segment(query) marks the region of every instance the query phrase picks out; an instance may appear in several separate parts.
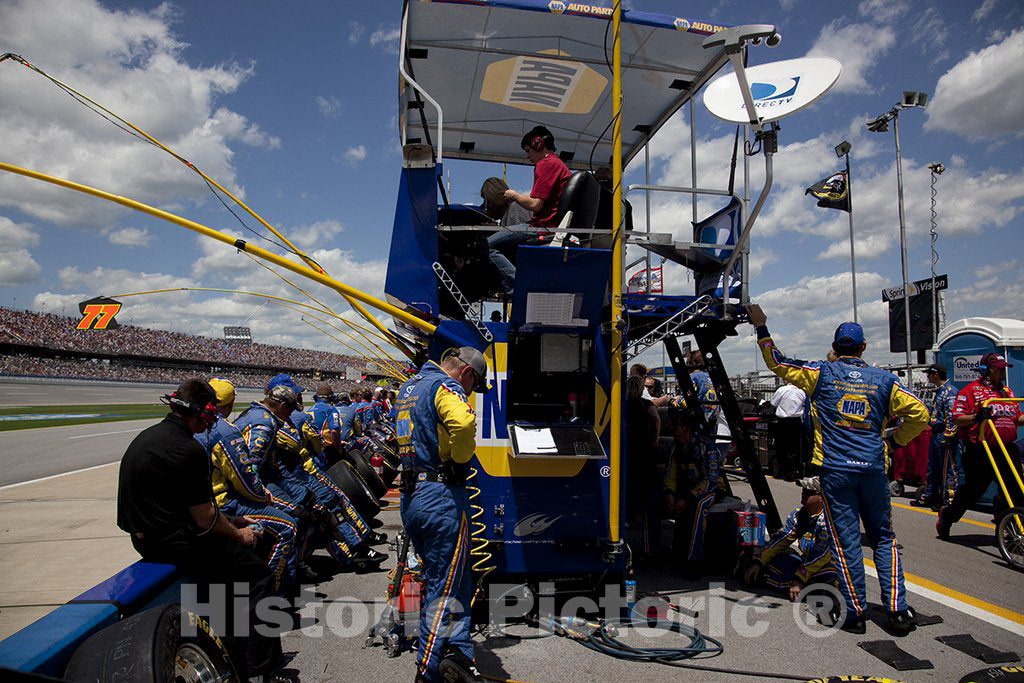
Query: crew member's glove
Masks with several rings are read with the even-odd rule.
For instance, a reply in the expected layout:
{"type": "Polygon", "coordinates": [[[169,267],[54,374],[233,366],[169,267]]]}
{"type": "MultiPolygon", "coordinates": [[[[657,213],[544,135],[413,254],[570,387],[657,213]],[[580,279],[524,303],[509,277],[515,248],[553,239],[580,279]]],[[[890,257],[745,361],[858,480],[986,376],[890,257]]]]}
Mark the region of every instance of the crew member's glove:
{"type": "Polygon", "coordinates": [[[992,418],[992,410],[990,406],[984,406],[978,409],[975,415],[974,420],[976,423],[980,423],[984,421],[988,420],[992,418]]]}

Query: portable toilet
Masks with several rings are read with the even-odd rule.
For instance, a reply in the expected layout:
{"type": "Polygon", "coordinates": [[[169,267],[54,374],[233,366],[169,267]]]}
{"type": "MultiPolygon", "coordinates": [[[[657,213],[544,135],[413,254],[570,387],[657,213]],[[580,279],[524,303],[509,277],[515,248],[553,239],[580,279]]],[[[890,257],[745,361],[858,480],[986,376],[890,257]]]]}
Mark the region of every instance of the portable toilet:
{"type": "Polygon", "coordinates": [[[958,390],[978,378],[978,368],[983,355],[993,351],[1002,354],[1015,367],[1007,368],[1006,383],[1018,397],[1024,395],[1024,321],[1014,319],[973,317],[958,320],[944,327],[939,334],[935,361],[946,367],[953,382],[958,390]]]}

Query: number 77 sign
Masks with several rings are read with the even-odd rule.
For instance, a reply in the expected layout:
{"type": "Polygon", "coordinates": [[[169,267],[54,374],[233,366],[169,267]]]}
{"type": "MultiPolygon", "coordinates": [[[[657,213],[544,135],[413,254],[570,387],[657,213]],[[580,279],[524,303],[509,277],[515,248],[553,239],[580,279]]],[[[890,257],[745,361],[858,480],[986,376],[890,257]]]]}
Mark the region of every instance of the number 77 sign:
{"type": "Polygon", "coordinates": [[[76,328],[82,330],[89,329],[102,330],[118,328],[118,324],[114,319],[123,304],[107,297],[98,297],[79,303],[79,309],[83,317],[78,323],[76,328]]]}

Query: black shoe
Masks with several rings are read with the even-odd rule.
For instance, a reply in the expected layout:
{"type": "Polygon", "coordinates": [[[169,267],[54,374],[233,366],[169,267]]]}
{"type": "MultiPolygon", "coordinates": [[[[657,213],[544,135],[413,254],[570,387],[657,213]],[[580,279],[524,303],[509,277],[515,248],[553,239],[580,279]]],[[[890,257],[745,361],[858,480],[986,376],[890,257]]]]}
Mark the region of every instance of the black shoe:
{"type": "Polygon", "coordinates": [[[930,498],[925,498],[915,498],[910,501],[910,505],[916,507],[933,507],[937,504],[930,498]]]}
{"type": "Polygon", "coordinates": [[[907,635],[917,627],[914,621],[915,613],[909,608],[901,611],[888,612],[888,630],[895,635],[907,635]]]}
{"type": "Polygon", "coordinates": [[[389,557],[387,553],[383,553],[369,548],[364,548],[353,558],[352,565],[356,570],[375,570],[389,557]]]}
{"type": "Polygon", "coordinates": [[[363,542],[367,545],[372,546],[385,544],[388,540],[388,534],[381,532],[370,531],[367,535],[363,542]]]}
{"type": "Polygon", "coordinates": [[[862,615],[857,615],[853,610],[848,610],[844,620],[840,621],[841,612],[837,609],[833,608],[829,613],[832,627],[837,627],[842,631],[854,634],[866,634],[866,623],[862,615]]]}
{"type": "Polygon", "coordinates": [[[440,662],[439,671],[445,683],[477,683],[485,680],[481,675],[474,662],[458,651],[445,656],[440,662]]]}
{"type": "Polygon", "coordinates": [[[300,679],[297,670],[291,669],[284,669],[271,673],[248,678],[250,683],[299,683],[300,679]]]}
{"type": "Polygon", "coordinates": [[[948,540],[950,535],[951,524],[944,519],[947,508],[944,506],[939,509],[935,527],[938,538],[944,540],[948,540]]]}
{"type": "Polygon", "coordinates": [[[299,562],[297,569],[297,578],[300,585],[318,584],[321,580],[321,578],[317,572],[305,562],[299,562]]]}

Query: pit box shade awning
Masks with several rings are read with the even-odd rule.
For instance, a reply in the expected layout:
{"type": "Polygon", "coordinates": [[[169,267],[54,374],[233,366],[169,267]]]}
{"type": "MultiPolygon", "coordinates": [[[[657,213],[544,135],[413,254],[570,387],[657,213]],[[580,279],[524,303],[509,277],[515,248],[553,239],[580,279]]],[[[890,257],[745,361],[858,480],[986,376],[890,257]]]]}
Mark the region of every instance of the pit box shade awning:
{"type": "MultiPolygon", "coordinates": [[[[523,135],[538,124],[552,130],[558,152],[570,167],[580,169],[611,165],[612,77],[612,9],[579,3],[539,0],[500,1],[407,0],[408,20],[405,49],[407,73],[439,104],[443,112],[442,157],[523,164],[527,161],[519,143],[523,135]]],[[[622,20],[623,164],[642,150],[644,142],[727,61],[723,50],[702,48],[703,38],[725,27],[692,17],[676,17],[625,9],[622,20]]],[[[405,132],[404,142],[436,143],[437,111],[404,80],[400,79],[400,125],[405,132]]]]}

